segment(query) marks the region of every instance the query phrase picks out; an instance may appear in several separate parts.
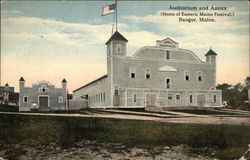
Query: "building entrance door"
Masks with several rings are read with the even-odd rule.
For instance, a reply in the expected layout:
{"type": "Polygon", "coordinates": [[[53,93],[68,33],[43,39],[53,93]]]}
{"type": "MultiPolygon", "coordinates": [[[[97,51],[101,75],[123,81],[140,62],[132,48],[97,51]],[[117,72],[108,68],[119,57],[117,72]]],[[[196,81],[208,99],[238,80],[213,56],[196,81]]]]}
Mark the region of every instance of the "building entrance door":
{"type": "Polygon", "coordinates": [[[156,107],[157,105],[157,98],[156,100],[157,96],[156,94],[146,94],[146,106],[149,107],[156,107]]]}
{"type": "Polygon", "coordinates": [[[197,95],[197,106],[200,107],[204,107],[206,102],[205,97],[205,95],[201,94],[202,95],[197,95]]]}
{"type": "Polygon", "coordinates": [[[48,107],[48,97],[39,97],[39,107],[48,107]]]}

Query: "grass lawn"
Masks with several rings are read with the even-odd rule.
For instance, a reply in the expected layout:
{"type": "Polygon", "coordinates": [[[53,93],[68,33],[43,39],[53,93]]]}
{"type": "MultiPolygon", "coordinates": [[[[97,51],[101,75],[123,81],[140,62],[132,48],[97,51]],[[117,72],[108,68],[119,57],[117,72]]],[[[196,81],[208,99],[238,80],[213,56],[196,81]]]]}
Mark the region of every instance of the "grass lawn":
{"type": "Polygon", "coordinates": [[[205,125],[191,124],[179,124],[165,123],[150,121],[127,120],[117,119],[89,118],[75,117],[62,117],[15,115],[0,115],[0,125],[1,129],[0,136],[0,150],[3,149],[7,150],[8,157],[13,160],[23,152],[20,146],[31,146],[35,147],[44,146],[60,146],[64,148],[71,147],[76,142],[82,139],[88,139],[103,142],[120,143],[129,147],[143,147],[147,148],[164,145],[167,146],[171,146],[183,144],[190,147],[190,151],[197,153],[208,154],[204,149],[208,148],[211,150],[215,151],[215,157],[223,159],[239,159],[247,149],[250,142],[250,126],[205,125]]]}

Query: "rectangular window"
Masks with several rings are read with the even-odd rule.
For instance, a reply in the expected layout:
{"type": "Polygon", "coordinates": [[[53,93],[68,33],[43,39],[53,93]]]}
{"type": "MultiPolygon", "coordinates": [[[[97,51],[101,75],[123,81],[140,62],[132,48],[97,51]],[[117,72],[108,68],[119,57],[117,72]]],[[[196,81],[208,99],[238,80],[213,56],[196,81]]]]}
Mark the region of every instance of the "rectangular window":
{"type": "Polygon", "coordinates": [[[165,88],[169,89],[171,84],[170,85],[170,80],[171,79],[167,78],[165,84],[165,88]]]}
{"type": "Polygon", "coordinates": [[[170,93],[168,93],[168,99],[171,100],[172,100],[172,94],[170,93]]]}
{"type": "Polygon", "coordinates": [[[23,98],[23,102],[26,103],[28,102],[28,96],[24,96],[23,98]]]}
{"type": "Polygon", "coordinates": [[[146,68],[145,71],[145,77],[146,79],[150,79],[151,75],[151,69],[150,68],[146,68]]]}
{"type": "Polygon", "coordinates": [[[165,55],[166,53],[165,57],[168,61],[170,58],[170,51],[168,50],[166,50],[166,51],[165,55]]]}
{"type": "Polygon", "coordinates": [[[58,97],[58,102],[61,103],[63,103],[63,97],[61,96],[58,97]]]}
{"type": "Polygon", "coordinates": [[[136,94],[133,94],[133,102],[136,103],[137,101],[137,99],[136,94]]]}
{"type": "Polygon", "coordinates": [[[131,67],[130,70],[130,78],[136,78],[136,68],[135,67],[131,67]]]}
{"type": "Polygon", "coordinates": [[[180,101],[180,97],[181,99],[180,94],[176,94],[176,102],[179,103],[180,101]]]}
{"type": "Polygon", "coordinates": [[[119,95],[119,85],[118,84],[114,84],[114,95],[119,95]]]}
{"type": "Polygon", "coordinates": [[[117,54],[121,54],[122,52],[122,45],[121,44],[117,44],[116,48],[116,52],[117,54]]]}
{"type": "Polygon", "coordinates": [[[192,103],[193,103],[193,96],[191,94],[189,97],[189,102],[192,103]]]}
{"type": "Polygon", "coordinates": [[[214,104],[216,101],[216,95],[213,96],[214,104]]]}
{"type": "Polygon", "coordinates": [[[103,99],[105,103],[105,91],[103,94],[103,99]]]}

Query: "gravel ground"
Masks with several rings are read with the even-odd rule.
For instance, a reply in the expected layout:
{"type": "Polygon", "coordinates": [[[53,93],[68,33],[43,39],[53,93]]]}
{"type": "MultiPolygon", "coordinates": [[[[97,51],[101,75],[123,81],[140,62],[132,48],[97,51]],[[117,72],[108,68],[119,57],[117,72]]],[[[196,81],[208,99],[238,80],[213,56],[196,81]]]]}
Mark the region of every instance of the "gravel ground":
{"type": "Polygon", "coordinates": [[[74,146],[68,149],[64,149],[57,147],[53,147],[31,148],[23,148],[26,150],[26,154],[19,157],[22,160],[34,160],[32,159],[41,160],[63,160],[61,159],[68,160],[81,160],[79,159],[94,160],[112,159],[119,160],[208,160],[213,159],[204,156],[196,155],[189,153],[186,147],[182,145],[178,146],[168,147],[170,146],[160,146],[149,149],[141,148],[128,148],[124,146],[119,144],[103,143],[98,143],[94,141],[85,140],[75,144],[74,146]]]}

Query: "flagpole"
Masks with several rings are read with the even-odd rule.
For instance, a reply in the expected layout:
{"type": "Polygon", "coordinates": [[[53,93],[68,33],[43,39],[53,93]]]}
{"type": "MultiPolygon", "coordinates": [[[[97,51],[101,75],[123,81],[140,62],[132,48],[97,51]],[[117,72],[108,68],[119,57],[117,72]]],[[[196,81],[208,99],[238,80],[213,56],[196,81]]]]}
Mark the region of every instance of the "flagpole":
{"type": "Polygon", "coordinates": [[[117,8],[118,8],[117,4],[117,0],[115,0],[116,8],[115,12],[116,16],[116,31],[118,31],[117,22],[117,8]]]}
{"type": "Polygon", "coordinates": [[[116,13],[115,15],[114,13],[113,19],[112,30],[111,37],[113,34],[114,27],[115,19],[116,13]]]}

